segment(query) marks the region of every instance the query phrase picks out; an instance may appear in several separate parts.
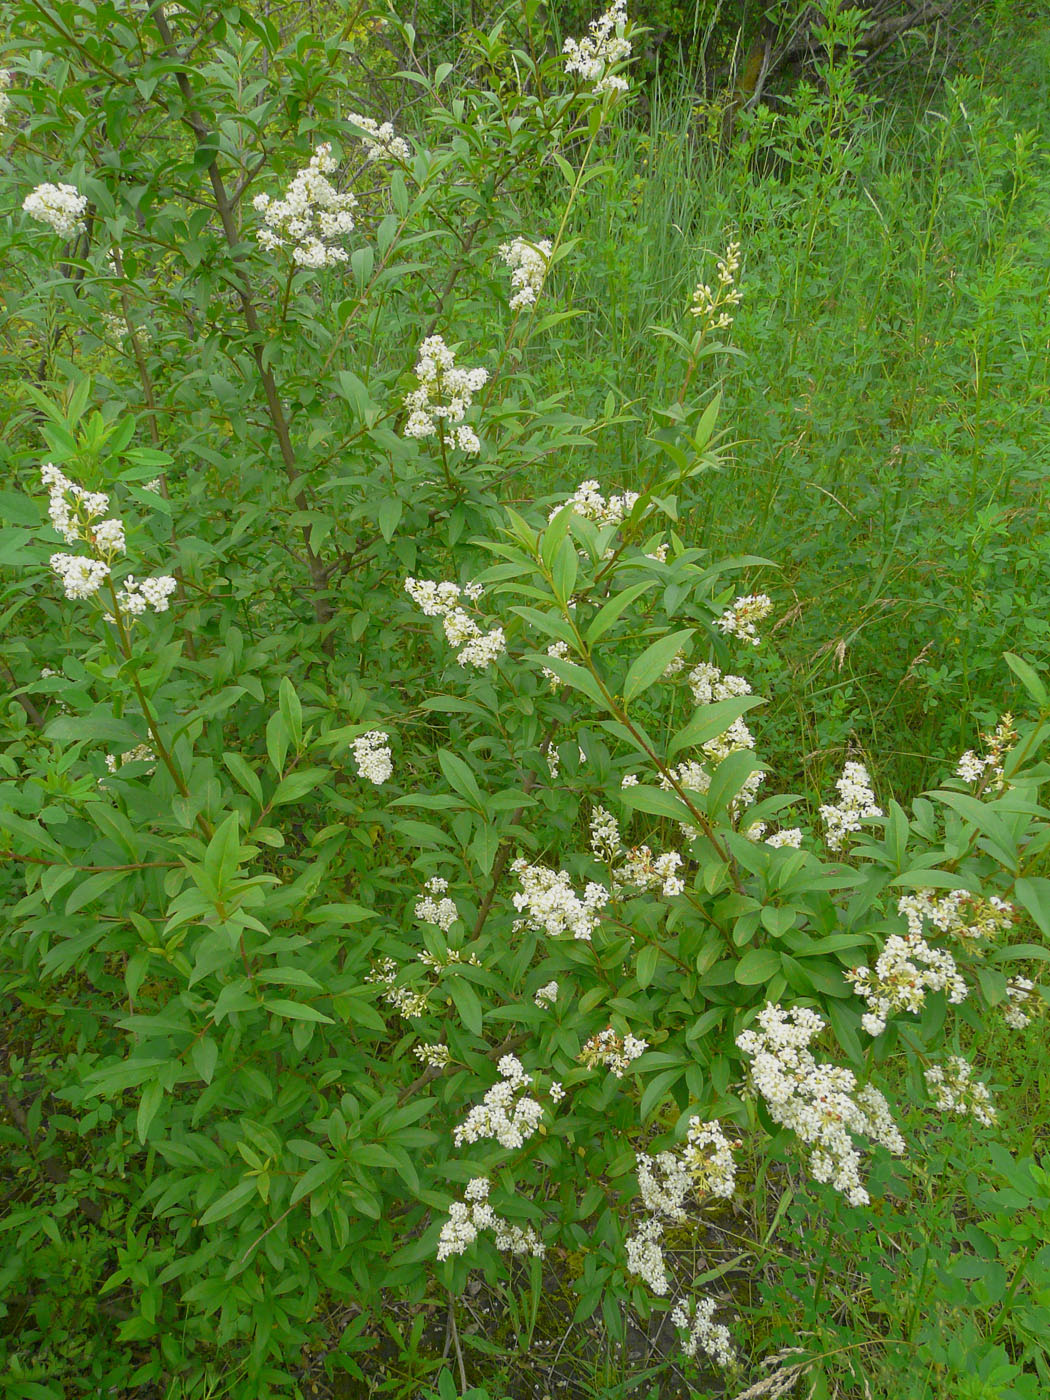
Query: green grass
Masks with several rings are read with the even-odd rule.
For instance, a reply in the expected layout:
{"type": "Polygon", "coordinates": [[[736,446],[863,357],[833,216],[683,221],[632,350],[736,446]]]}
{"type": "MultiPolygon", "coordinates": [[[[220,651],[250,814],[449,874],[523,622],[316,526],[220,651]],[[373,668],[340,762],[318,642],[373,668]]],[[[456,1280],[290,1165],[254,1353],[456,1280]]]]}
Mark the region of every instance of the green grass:
{"type": "MultiPolygon", "coordinates": [[[[694,541],[717,552],[768,556],[778,568],[755,574],[754,583],[777,596],[779,623],[764,665],[772,701],[767,730],[783,772],[824,787],[851,748],[870,754],[891,781],[913,792],[928,786],[1015,696],[1000,656],[1009,649],[1046,661],[1050,550],[1044,523],[1050,448],[1045,387],[1050,369],[1050,190],[1046,178],[1050,120],[1045,33],[1020,19],[917,102],[848,95],[837,107],[820,92],[784,108],[774,128],[757,125],[723,153],[683,92],[655,92],[649,131],[622,131],[606,153],[610,172],[585,192],[563,301],[583,313],[561,336],[549,363],[550,378],[593,386],[592,407],[610,390],[643,408],[674,371],[666,343],[652,334],[653,323],[680,324],[695,281],[708,280],[728,238],[742,241],[744,299],[731,338],[743,355],[706,361],[712,384],[726,395],[722,418],[733,445],[726,471],[708,479],[688,523],[694,541]]],[[[634,466],[621,439],[609,437],[600,474],[610,482],[629,479],[634,466]]]]}

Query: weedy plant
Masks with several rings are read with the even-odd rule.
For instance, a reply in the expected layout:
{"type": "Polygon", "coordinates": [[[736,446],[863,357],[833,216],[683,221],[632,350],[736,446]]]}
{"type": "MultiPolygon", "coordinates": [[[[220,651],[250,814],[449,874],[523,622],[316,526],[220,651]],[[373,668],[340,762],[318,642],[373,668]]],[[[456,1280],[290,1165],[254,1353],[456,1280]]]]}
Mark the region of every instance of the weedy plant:
{"type": "MultiPolygon", "coordinates": [[[[708,388],[742,297],[736,242],[662,333],[677,369],[669,393],[586,420],[536,386],[529,356],[572,313],[558,305],[562,265],[583,254],[572,221],[626,100],[634,32],[621,2],[550,57],[531,2],[480,37],[499,89],[451,87],[451,71],[417,63],[410,25],[335,5],[327,35],[194,0],[184,6],[10,5],[4,187],[19,194],[6,238],[20,305],[7,374],[18,397],[3,555],[10,677],[0,807],[5,853],[5,1148],[13,1164],[2,1233],[6,1362],[16,1396],[152,1386],[253,1397],[290,1394],[315,1365],[360,1386],[391,1308],[415,1310],[382,1390],[466,1390],[473,1375],[455,1319],[475,1275],[506,1292],[520,1342],[532,1336],[544,1287],[571,1289],[574,1323],[598,1316],[611,1337],[660,1317],[673,1343],[650,1373],[759,1394],[772,1373],[750,1341],[747,1297],[695,1258],[709,1221],[786,1173],[851,1222],[866,1222],[928,1172],[931,1125],[957,1118],[992,1133],[997,1111],[974,1048],[998,1021],[1023,1032],[1046,1001],[1035,979],[1050,921],[1050,811],[1040,801],[1050,693],[1023,659],[1007,658],[1038,714],[1030,723],[1004,716],[940,787],[904,808],[853,757],[824,801],[780,790],[747,722],[763,705],[747,678],[775,603],[738,582],[763,559],[714,557],[681,527],[697,488],[719,464],[719,397],[708,388]],[[536,488],[539,465],[589,452],[599,431],[631,437],[633,477],[536,488]],[[424,1317],[448,1318],[445,1358],[422,1354],[424,1317]],[[542,229],[520,215],[540,187],[553,211],[542,229]],[[87,1326],[61,1300],[99,1293],[87,1326]],[[410,123],[386,120],[390,93],[412,110],[410,123]]],[[[825,1349],[796,1336],[774,1366],[783,1381],[820,1368],[825,1349]]],[[[1027,1286],[1020,1267],[999,1302],[1027,1286]]]]}

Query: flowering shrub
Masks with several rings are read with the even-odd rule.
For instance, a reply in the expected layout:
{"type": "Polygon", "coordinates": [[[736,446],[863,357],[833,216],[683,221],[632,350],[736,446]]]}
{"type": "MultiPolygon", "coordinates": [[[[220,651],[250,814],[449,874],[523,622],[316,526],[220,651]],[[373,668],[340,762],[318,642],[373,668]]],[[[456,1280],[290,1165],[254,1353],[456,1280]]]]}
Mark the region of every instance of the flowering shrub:
{"type": "MultiPolygon", "coordinates": [[[[0,941],[19,1170],[31,1181],[4,1234],[8,1275],[32,1292],[54,1254],[52,1200],[105,1232],[104,1294],[115,1302],[128,1386],[201,1379],[203,1360],[236,1358],[240,1395],[289,1394],[296,1354],[311,1343],[351,1374],[388,1299],[459,1298],[473,1271],[515,1283],[519,1259],[576,1271],[577,1314],[668,1311],[682,1356],[734,1369],[747,1342],[735,1309],[664,1246],[754,1183],[754,1160],[781,1153],[862,1210],[877,1154],[907,1155],[909,1110],[891,1090],[921,1066],[927,1110],[993,1122],[991,1094],[963,1050],[988,1016],[1030,1017],[1044,1000],[1030,973],[1044,954],[1030,929],[1050,930],[1050,885],[1037,874],[1050,834],[1039,792],[1044,725],[1008,727],[907,812],[852,760],[832,805],[781,791],[745,718],[763,705],[743,675],[776,603],[738,578],[760,560],[715,560],[679,532],[680,513],[717,461],[717,404],[697,375],[738,303],[736,244],[680,332],[681,384],[644,416],[607,413],[639,443],[634,479],[535,488],[535,462],[587,453],[600,426],[530,394],[529,347],[555,320],[574,201],[626,88],[632,28],[619,2],[553,59],[534,41],[538,6],[488,41],[519,77],[504,93],[420,83],[430,107],[419,138],[340,108],[356,94],[341,38],[315,39],[327,86],[272,21],[189,4],[56,11],[11,89],[9,179],[33,186],[43,160],[78,184],[38,184],[21,206],[70,241],[62,277],[52,248],[24,223],[11,236],[39,304],[67,320],[73,360],[44,336],[45,380],[16,447],[18,519],[5,559],[30,601],[9,655],[14,677],[0,795],[8,899],[0,941]],[[72,26],[87,77],[136,71],[115,88],[103,161],[55,106],[72,26]],[[547,162],[564,184],[549,240],[514,236],[532,165],[547,162]],[[75,356],[98,351],[100,315],[117,307],[131,346],[88,377],[75,356]],[[185,126],[182,146],[155,128],[158,101],[185,126]],[[196,42],[215,44],[212,67],[185,61],[196,42]],[[256,43],[270,63],[244,88],[256,43]],[[134,329],[149,307],[152,340],[134,329]]],[[[1044,683],[1013,661],[1042,716],[1049,710],[1044,683]]],[[[389,22],[407,54],[413,33],[389,22]]]]}

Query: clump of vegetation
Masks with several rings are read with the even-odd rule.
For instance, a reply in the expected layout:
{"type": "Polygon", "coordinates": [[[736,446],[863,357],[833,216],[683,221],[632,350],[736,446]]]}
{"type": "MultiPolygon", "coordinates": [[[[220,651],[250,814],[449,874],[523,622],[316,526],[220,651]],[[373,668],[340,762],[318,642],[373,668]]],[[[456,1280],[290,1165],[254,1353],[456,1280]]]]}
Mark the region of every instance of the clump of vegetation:
{"type": "Polygon", "coordinates": [[[0,92],[9,284],[2,378],[10,415],[1,541],[8,683],[1,768],[4,1203],[0,1342],[12,1394],[277,1395],[719,1395],[1038,1396],[1050,1375],[1045,1314],[1047,1174],[1037,1161],[1050,812],[1042,799],[1050,700],[1029,630],[971,638],[1002,483],[998,382],[1021,424],[1034,409],[1037,306],[1015,220],[1030,216],[1040,144],[963,83],[949,90],[934,184],[907,184],[891,133],[857,78],[864,17],[833,4],[817,31],[825,58],[781,113],[743,112],[729,153],[682,122],[664,149],[629,123],[639,37],[623,0],[554,52],[535,0],[469,36],[476,72],[427,67],[408,23],[354,4],[294,15],[187,5],[4,5],[11,66],[0,92]],[[980,190],[987,278],[973,273],[965,429],[927,411],[937,380],[901,370],[925,348],[935,269],[957,226],[945,195],[963,138],[957,108],[980,156],[1014,154],[980,190]],[[857,663],[909,519],[916,538],[970,530],[967,560],[943,560],[953,625],[989,664],[933,679],[927,580],[914,570],[901,667],[868,677],[857,663]],[[887,433],[914,459],[924,434],[954,445],[971,437],[952,517],[896,483],[863,518],[884,552],[868,607],[841,636],[830,581],[852,598],[865,479],[849,453],[887,433]],[[922,234],[877,269],[915,313],[863,393],[894,414],[837,426],[848,336],[875,354],[877,304],[843,279],[900,216],[922,234]],[[920,760],[891,759],[921,681],[930,719],[920,760]],[[1026,395],[999,336],[1005,287],[1013,287],[1026,395]],[[816,628],[843,680],[799,661],[816,628]]]}

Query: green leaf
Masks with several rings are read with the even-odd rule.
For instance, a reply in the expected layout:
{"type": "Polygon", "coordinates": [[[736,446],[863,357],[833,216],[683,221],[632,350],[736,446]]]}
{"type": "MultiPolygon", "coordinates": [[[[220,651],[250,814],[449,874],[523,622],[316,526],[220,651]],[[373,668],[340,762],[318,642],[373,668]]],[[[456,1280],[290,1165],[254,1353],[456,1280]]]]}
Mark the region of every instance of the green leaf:
{"type": "Polygon", "coordinates": [[[270,717],[266,727],[266,748],[273,769],[278,776],[282,775],[288,750],[290,738],[287,722],[283,713],[277,712],[270,717]]]}
{"type": "Polygon", "coordinates": [[[279,690],[279,710],[285,721],[289,735],[297,751],[302,747],[302,719],[300,702],[290,679],[286,676],[281,679],[279,690]]]}
{"type": "Polygon", "coordinates": [[[483,1014],[481,1004],[472,986],[461,977],[454,977],[448,981],[448,991],[466,1029],[473,1035],[481,1037],[483,1029],[483,1014]]]}
{"type": "Polygon", "coordinates": [[[193,1043],[190,1052],[190,1059],[195,1070],[205,1084],[211,1084],[218,1058],[218,1045],[211,1036],[205,1036],[193,1043]]]}
{"type": "Polygon", "coordinates": [[[452,788],[472,806],[480,815],[485,813],[485,801],[472,771],[465,761],[445,749],[440,749],[437,755],[442,772],[452,788]]]}
{"type": "Polygon", "coordinates": [[[351,924],[378,917],[377,911],[352,903],[335,903],[320,906],[308,912],[305,917],[310,923],[332,922],[343,924],[351,924]]]}
{"type": "Polygon", "coordinates": [[[145,1087],[140,1100],[136,1120],[136,1131],[140,1143],[145,1144],[149,1128],[164,1098],[164,1087],[159,1081],[154,1080],[145,1087]]]}
{"type": "Polygon", "coordinates": [[[647,1080],[642,1096],[639,1108],[639,1115],[643,1123],[648,1121],[654,1111],[663,1101],[672,1085],[680,1079],[685,1071],[685,1065],[681,1064],[659,1072],[647,1080]]]}
{"type": "Polygon", "coordinates": [[[647,988],[652,981],[659,961],[660,949],[656,944],[647,944],[642,950],[637,960],[635,975],[636,980],[640,988],[647,988]]]}
{"type": "Polygon", "coordinates": [[[647,580],[628,587],[610,597],[594,617],[586,631],[585,638],[588,648],[593,647],[615,624],[626,610],[645,592],[654,586],[654,580],[647,580]]]}
{"type": "Polygon", "coordinates": [[[1041,931],[1050,939],[1050,879],[1042,877],[1024,877],[1017,880],[1014,885],[1015,896],[1031,916],[1041,931]]]}
{"type": "MultiPolygon", "coordinates": [[[[676,795],[665,790],[644,785],[634,785],[622,789],[620,793],[621,800],[625,806],[693,826],[698,826],[698,819],[676,795]]],[[[698,804],[698,808],[702,810],[703,798],[695,793],[690,796],[698,804]]]]}
{"type": "Polygon", "coordinates": [[[312,1006],[284,999],[264,999],[263,1006],[272,1013],[287,1019],[319,1023],[334,1024],[333,1019],[312,1006]]]}
{"type": "Polygon", "coordinates": [[[735,969],[735,979],[740,985],[749,986],[767,982],[781,970],[781,958],[778,952],[768,947],[753,947],[748,950],[738,962],[735,969]]]}
{"type": "Polygon", "coordinates": [[[662,677],[669,664],[693,637],[695,630],[691,628],[674,632],[655,641],[633,662],[624,681],[623,692],[624,703],[628,703],[649,688],[654,682],[662,677]]]}
{"type": "Polygon", "coordinates": [[[1021,682],[1028,693],[1041,709],[1045,709],[1050,701],[1050,695],[1045,684],[1033,666],[1014,653],[1006,652],[1003,657],[1007,664],[1021,682]]]}
{"type": "Polygon", "coordinates": [[[255,1193],[256,1189],[254,1177],[246,1177],[212,1204],[200,1218],[198,1225],[204,1226],[225,1218],[233,1213],[239,1205],[255,1193]]]}
{"type": "Polygon", "coordinates": [[[240,859],[239,814],[233,811],[222,823],[211,838],[203,859],[203,870],[220,894],[226,888],[236,872],[240,859]]]}
{"type": "Polygon", "coordinates": [[[1003,820],[993,809],[993,805],[968,794],[939,790],[929,793],[930,797],[953,809],[997,847],[996,856],[1012,869],[1017,867],[1017,842],[1003,820]]]}
{"type": "Polygon", "coordinates": [[[234,778],[246,793],[251,796],[260,807],[263,803],[262,788],[259,778],[240,753],[226,751],[223,755],[223,762],[234,778]]]}
{"type": "Polygon", "coordinates": [[[43,849],[60,858],[65,858],[61,848],[37,822],[25,820],[4,808],[0,807],[0,830],[5,830],[27,842],[31,847],[43,849]]]}
{"type": "Polygon", "coordinates": [[[583,667],[561,658],[531,653],[528,659],[538,667],[544,667],[550,670],[564,683],[580,691],[590,699],[604,712],[613,712],[612,707],[603,694],[594,676],[583,667]]]}
{"type": "Polygon", "coordinates": [[[276,806],[298,800],[326,779],[329,775],[329,769],[317,767],[294,771],[281,780],[271,800],[271,805],[276,806]]]}
{"type": "Polygon", "coordinates": [[[738,696],[697,707],[691,720],[673,737],[668,746],[668,755],[672,756],[684,748],[695,748],[723,734],[736,719],[757,706],[766,703],[763,696],[738,696]]]}
{"type": "Polygon", "coordinates": [[[69,916],[83,908],[114,885],[128,878],[129,872],[101,872],[89,876],[76,886],[66,903],[65,914],[69,916]]]}
{"type": "Polygon", "coordinates": [[[724,812],[728,812],[731,804],[753,772],[765,770],[751,749],[741,749],[728,754],[718,765],[713,774],[707,795],[707,811],[711,820],[716,820],[724,812]]]}
{"type": "Polygon", "coordinates": [[[564,539],[557,552],[552,573],[552,586],[557,600],[565,606],[571,597],[577,580],[579,560],[575,546],[570,539],[564,539]]]}
{"type": "Polygon", "coordinates": [[[339,1158],[320,1161],[305,1172],[296,1185],[292,1192],[289,1204],[294,1206],[300,1200],[332,1181],[338,1175],[346,1170],[344,1163],[339,1158]]]}

